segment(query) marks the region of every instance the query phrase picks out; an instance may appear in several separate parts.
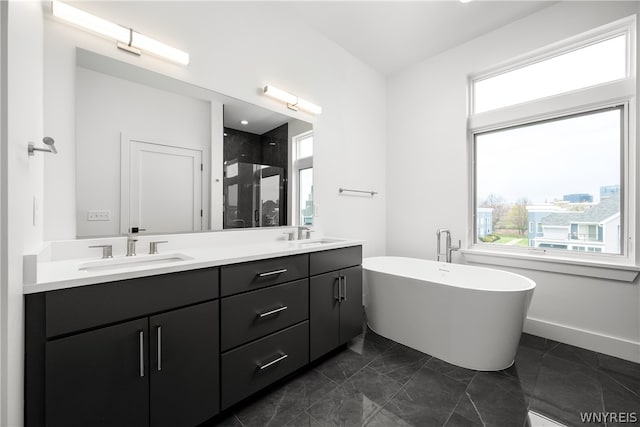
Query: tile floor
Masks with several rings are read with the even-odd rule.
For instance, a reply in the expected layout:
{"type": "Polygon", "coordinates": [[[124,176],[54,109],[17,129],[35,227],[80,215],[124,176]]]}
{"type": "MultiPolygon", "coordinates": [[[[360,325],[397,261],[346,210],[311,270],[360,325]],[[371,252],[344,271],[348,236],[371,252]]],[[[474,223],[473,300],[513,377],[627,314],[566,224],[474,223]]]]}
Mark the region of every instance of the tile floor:
{"type": "Polygon", "coordinates": [[[350,343],[347,347],[316,364],[303,373],[234,409],[211,425],[248,427],[283,426],[371,426],[381,427],[404,426],[486,426],[515,427],[565,425],[613,426],[640,425],[640,365],[612,357],[523,333],[514,365],[508,369],[496,372],[480,372],[461,368],[389,340],[367,330],[350,343]],[[582,423],[580,412],[589,413],[617,412],[618,421],[626,419],[627,423],[603,422],[582,423]]]}

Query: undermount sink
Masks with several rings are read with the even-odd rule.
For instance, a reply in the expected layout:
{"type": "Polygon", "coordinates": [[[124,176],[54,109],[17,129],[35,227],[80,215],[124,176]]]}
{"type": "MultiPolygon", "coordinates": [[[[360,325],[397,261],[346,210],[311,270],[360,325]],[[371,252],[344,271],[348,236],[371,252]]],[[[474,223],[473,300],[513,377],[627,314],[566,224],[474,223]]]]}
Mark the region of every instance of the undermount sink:
{"type": "Polygon", "coordinates": [[[344,241],[343,239],[321,238],[318,239],[302,240],[293,241],[289,243],[299,245],[316,245],[329,244],[336,243],[344,241]]]}
{"type": "Polygon", "coordinates": [[[103,259],[84,263],[79,266],[77,270],[91,272],[96,271],[100,271],[147,266],[157,265],[189,260],[193,258],[183,254],[177,253],[170,253],[168,254],[146,255],[105,259],[103,259]]]}

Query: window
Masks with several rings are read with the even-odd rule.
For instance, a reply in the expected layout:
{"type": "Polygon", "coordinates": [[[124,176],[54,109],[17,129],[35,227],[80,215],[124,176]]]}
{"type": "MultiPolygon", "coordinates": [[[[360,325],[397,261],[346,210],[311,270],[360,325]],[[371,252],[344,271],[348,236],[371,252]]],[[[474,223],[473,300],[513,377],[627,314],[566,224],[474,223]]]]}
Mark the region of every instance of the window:
{"type": "Polygon", "coordinates": [[[295,188],[297,211],[295,218],[297,218],[297,225],[308,226],[313,225],[314,208],[313,201],[313,133],[311,131],[298,135],[293,138],[294,154],[293,177],[295,184],[295,188]]]}
{"type": "Polygon", "coordinates": [[[475,80],[473,84],[474,98],[474,112],[478,113],[567,92],[608,82],[627,77],[626,34],[620,34],[608,39],[603,40],[548,58],[488,78],[475,80]]]}
{"type": "Polygon", "coordinates": [[[628,138],[635,133],[635,70],[631,68],[635,31],[635,19],[629,18],[574,39],[561,50],[555,48],[533,58],[509,65],[501,70],[471,78],[472,112],[469,122],[471,139],[473,208],[472,217],[494,215],[492,239],[478,238],[480,229],[475,231],[474,248],[490,248],[511,252],[535,249],[551,251],[558,256],[620,256],[633,260],[626,246],[634,220],[628,213],[635,188],[634,164],[635,146],[628,138]]]}

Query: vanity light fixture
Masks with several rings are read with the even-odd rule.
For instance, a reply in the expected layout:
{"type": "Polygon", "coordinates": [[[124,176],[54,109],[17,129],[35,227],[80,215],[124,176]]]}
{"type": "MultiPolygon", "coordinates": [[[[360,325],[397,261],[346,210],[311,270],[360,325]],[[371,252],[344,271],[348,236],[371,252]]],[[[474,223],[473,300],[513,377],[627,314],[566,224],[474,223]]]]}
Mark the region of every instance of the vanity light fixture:
{"type": "Polygon", "coordinates": [[[52,0],[52,12],[54,16],[82,28],[99,34],[105,37],[116,40],[118,47],[129,52],[139,55],[144,51],[184,65],[189,64],[189,54],[185,52],[167,45],[137,32],[132,29],[115,24],[101,18],[78,9],[56,0],[52,0]]]}
{"type": "Polygon", "coordinates": [[[286,103],[288,108],[297,112],[299,108],[314,114],[321,114],[322,110],[321,107],[287,92],[270,85],[266,85],[264,88],[264,94],[265,94],[286,103]]]}

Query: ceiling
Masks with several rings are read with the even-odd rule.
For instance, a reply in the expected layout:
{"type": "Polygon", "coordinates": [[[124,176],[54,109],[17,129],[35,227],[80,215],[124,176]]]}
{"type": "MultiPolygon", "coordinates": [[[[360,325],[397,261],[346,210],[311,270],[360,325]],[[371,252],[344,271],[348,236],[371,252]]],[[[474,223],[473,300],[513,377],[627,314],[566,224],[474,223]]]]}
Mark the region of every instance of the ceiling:
{"type": "MultiPolygon", "coordinates": [[[[133,26],[145,34],[147,24],[154,29],[161,27],[169,39],[179,39],[185,25],[192,25],[217,14],[218,5],[237,5],[245,13],[248,7],[258,13],[264,8],[270,8],[287,19],[312,28],[382,74],[389,75],[407,68],[424,60],[556,3],[550,0],[476,0],[464,4],[457,0],[372,1],[368,0],[310,0],[225,2],[216,0],[184,1],[160,0],[156,2],[130,0],[113,2],[107,1],[65,0],[81,9],[125,26],[133,26]]],[[[235,109],[232,100],[225,100],[225,123],[237,123],[242,119],[249,119],[250,125],[242,129],[259,134],[263,128],[282,124],[286,117],[278,115],[267,117],[258,109],[249,116],[244,106],[235,109]]]]}
{"type": "Polygon", "coordinates": [[[390,75],[426,59],[551,5],[557,2],[540,0],[536,1],[474,1],[463,4],[457,0],[371,1],[294,1],[284,3],[300,21],[306,22],[326,37],[342,47],[353,55],[384,75],[390,75]]]}
{"type": "Polygon", "coordinates": [[[238,6],[238,13],[245,13],[249,10],[258,13],[266,7],[292,21],[310,27],[384,75],[389,75],[411,66],[423,60],[480,36],[556,3],[556,0],[475,0],[464,4],[457,0],[300,0],[222,1],[218,0],[180,1],[163,0],[149,1],[106,1],[64,0],[79,8],[127,27],[133,27],[145,34],[147,24],[156,30],[159,26],[169,40],[181,40],[184,25],[200,25],[203,21],[215,26],[209,17],[218,15],[218,7],[238,6]]]}

